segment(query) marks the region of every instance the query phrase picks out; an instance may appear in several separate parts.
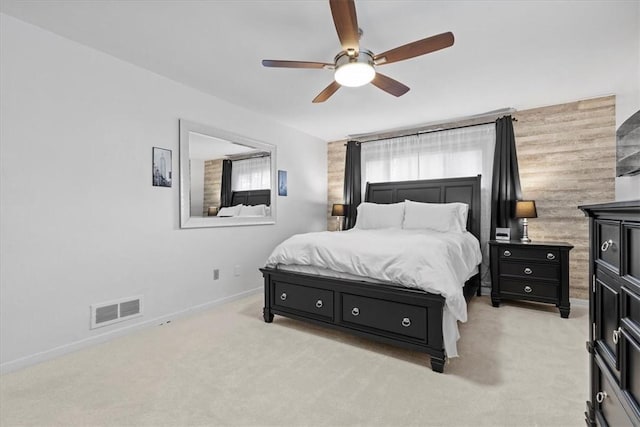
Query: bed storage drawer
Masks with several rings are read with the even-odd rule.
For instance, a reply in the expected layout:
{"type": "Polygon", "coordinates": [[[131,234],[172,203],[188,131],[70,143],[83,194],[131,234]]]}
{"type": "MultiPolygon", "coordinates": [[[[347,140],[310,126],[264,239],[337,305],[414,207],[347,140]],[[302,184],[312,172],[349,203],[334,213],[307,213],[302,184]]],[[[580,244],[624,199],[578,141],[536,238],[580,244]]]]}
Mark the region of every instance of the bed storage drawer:
{"type": "Polygon", "coordinates": [[[292,284],[284,282],[276,281],[274,284],[274,291],[272,304],[274,308],[284,309],[289,311],[296,310],[333,320],[334,316],[333,291],[329,290],[292,284]]]}
{"type": "Polygon", "coordinates": [[[426,341],[427,327],[427,309],[423,307],[348,294],[342,294],[342,322],[357,325],[370,329],[382,331],[426,341]]]}

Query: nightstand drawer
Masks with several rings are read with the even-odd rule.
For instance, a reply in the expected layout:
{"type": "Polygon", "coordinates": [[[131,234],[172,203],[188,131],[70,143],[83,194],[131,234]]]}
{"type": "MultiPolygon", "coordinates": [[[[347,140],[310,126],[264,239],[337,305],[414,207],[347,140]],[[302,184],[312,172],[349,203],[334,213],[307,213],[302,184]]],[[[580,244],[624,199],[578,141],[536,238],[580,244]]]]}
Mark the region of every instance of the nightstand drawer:
{"type": "Polygon", "coordinates": [[[503,248],[499,248],[499,255],[501,259],[520,259],[557,262],[559,261],[559,250],[555,249],[530,248],[528,247],[516,247],[508,246],[503,248]]]}
{"type": "Polygon", "coordinates": [[[500,264],[500,275],[515,276],[530,279],[534,279],[557,280],[559,276],[559,269],[558,265],[552,264],[543,264],[531,262],[509,262],[505,261],[500,264]]]}
{"type": "Polygon", "coordinates": [[[276,308],[290,309],[302,311],[310,314],[333,319],[333,291],[304,286],[296,285],[283,282],[275,282],[272,305],[276,308]]]}
{"type": "Polygon", "coordinates": [[[515,295],[530,298],[537,298],[558,300],[558,285],[549,283],[533,282],[524,280],[504,279],[504,278],[500,280],[500,293],[507,295],[515,295]]]}

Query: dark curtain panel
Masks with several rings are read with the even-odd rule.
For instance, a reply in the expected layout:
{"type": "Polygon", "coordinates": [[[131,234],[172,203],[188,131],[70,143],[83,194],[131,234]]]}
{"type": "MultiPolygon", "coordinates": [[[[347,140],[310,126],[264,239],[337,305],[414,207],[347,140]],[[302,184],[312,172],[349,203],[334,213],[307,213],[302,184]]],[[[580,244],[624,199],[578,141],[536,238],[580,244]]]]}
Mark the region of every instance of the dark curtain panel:
{"type": "Polygon", "coordinates": [[[513,218],[515,201],[522,199],[517,158],[515,140],[511,115],[496,120],[496,142],[494,158],[492,185],[490,239],[494,239],[496,227],[511,228],[511,239],[515,240],[520,237],[518,220],[513,218]]]}
{"type": "Polygon", "coordinates": [[[222,165],[221,191],[220,200],[220,207],[227,207],[231,205],[232,199],[232,191],[231,187],[232,173],[232,160],[224,159],[222,165]]]}
{"type": "Polygon", "coordinates": [[[361,146],[360,142],[351,141],[347,142],[344,182],[344,200],[346,209],[343,230],[351,229],[355,225],[356,219],[356,210],[361,202],[361,146]]]}

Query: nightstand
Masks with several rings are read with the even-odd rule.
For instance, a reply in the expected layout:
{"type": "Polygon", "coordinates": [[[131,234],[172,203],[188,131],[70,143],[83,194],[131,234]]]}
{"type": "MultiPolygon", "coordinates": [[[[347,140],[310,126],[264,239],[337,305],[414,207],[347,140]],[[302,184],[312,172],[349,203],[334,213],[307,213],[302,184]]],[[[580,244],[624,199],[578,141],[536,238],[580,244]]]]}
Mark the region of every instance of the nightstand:
{"type": "Polygon", "coordinates": [[[569,293],[569,252],[574,246],[563,242],[542,242],[522,243],[518,241],[503,241],[494,240],[489,241],[490,249],[490,259],[492,283],[491,298],[494,307],[499,307],[501,300],[513,299],[555,304],[559,309],[562,318],[568,318],[570,312],[569,293]]]}

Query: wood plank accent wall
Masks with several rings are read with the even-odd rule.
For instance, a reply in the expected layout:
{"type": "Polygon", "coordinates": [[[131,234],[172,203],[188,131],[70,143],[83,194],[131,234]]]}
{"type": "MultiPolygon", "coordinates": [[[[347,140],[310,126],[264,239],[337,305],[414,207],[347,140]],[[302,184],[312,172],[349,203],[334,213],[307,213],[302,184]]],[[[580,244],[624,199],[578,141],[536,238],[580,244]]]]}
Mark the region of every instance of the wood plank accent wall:
{"type": "Polygon", "coordinates": [[[565,241],[575,245],[570,254],[570,281],[571,297],[587,299],[589,283],[588,270],[588,222],[577,206],[583,204],[615,201],[615,96],[604,97],[522,111],[514,114],[518,121],[514,123],[514,127],[523,198],[535,200],[539,218],[529,220],[529,235],[532,240],[553,241],[565,241]]]}
{"type": "Polygon", "coordinates": [[[205,188],[204,193],[203,216],[208,216],[208,207],[220,207],[221,178],[222,172],[222,159],[216,159],[205,161],[204,188],[205,188]]]}
{"type": "MultiPolygon", "coordinates": [[[[539,218],[529,220],[529,235],[535,241],[566,241],[575,246],[570,255],[570,293],[573,298],[588,299],[588,221],[576,207],[582,204],[614,201],[615,194],[615,96],[603,97],[521,111],[512,114],[519,120],[514,125],[522,188],[524,199],[535,199],[539,218]]],[[[328,200],[327,213],[329,230],[336,230],[336,219],[330,216],[332,204],[343,202],[343,183],[345,156],[345,141],[328,142],[328,200]]]]}
{"type": "Polygon", "coordinates": [[[342,141],[328,142],[328,193],[327,220],[328,230],[333,231],[337,230],[337,223],[336,218],[331,216],[332,205],[335,203],[344,203],[344,173],[346,157],[346,145],[347,140],[340,140],[342,141]]]}

